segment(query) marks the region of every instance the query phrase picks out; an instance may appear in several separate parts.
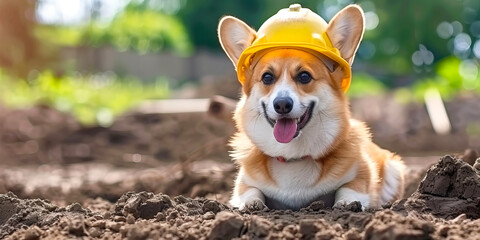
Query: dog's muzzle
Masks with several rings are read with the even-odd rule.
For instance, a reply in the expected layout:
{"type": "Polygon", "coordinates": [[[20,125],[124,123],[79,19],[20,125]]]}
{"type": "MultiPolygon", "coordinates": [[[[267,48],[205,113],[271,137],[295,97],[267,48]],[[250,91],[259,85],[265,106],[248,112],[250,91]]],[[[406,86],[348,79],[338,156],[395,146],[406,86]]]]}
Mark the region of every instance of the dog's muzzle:
{"type": "MultiPolygon", "coordinates": [[[[288,143],[298,136],[300,132],[307,124],[311,119],[314,106],[314,102],[311,102],[302,115],[298,118],[294,118],[282,117],[277,120],[274,120],[268,116],[266,109],[266,104],[262,103],[263,108],[265,117],[267,121],[273,128],[273,133],[276,140],[280,143],[288,143]]],[[[290,113],[293,107],[293,101],[290,102],[291,98],[284,97],[274,99],[274,108],[277,113],[282,114],[286,114],[290,113]]]]}

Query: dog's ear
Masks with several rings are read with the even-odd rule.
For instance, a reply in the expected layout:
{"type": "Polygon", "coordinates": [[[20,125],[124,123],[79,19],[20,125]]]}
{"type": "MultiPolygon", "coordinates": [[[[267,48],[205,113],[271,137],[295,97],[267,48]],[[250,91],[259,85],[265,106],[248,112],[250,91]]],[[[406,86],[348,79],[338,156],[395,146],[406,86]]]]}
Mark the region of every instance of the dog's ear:
{"type": "Polygon", "coordinates": [[[353,64],[354,57],[364,33],[364,14],[362,9],[357,5],[349,5],[342,10],[336,14],[330,22],[327,29],[327,34],[332,42],[333,46],[339,50],[343,58],[351,65],[353,64]]]}
{"type": "Polygon", "coordinates": [[[226,16],[221,19],[218,26],[218,34],[219,40],[223,49],[226,53],[232,62],[236,68],[237,63],[242,52],[248,47],[252,44],[256,37],[256,32],[245,23],[237,18],[230,16],[226,16]]]}

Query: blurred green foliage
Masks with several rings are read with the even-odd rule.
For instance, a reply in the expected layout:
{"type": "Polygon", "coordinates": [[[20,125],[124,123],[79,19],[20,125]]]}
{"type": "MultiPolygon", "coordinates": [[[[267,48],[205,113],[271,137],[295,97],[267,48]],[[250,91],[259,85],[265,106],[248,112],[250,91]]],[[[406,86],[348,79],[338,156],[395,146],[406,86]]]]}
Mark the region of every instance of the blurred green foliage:
{"type": "Polygon", "coordinates": [[[79,27],[53,26],[40,26],[37,30],[37,36],[46,41],[65,46],[69,46],[88,45],[96,47],[105,46],[112,46],[122,51],[127,50],[134,50],[141,53],[154,52],[169,50],[181,55],[187,55],[191,53],[193,49],[191,42],[184,26],[177,17],[147,8],[138,7],[138,4],[131,3],[110,22],[106,24],[94,21],[87,25],[79,27]]]}
{"type": "Polygon", "coordinates": [[[383,94],[387,91],[387,87],[381,82],[376,79],[370,75],[365,73],[356,73],[358,74],[353,74],[352,81],[351,85],[347,93],[348,96],[352,97],[356,97],[368,95],[379,95],[383,94]]]}
{"type": "Polygon", "coordinates": [[[155,52],[163,50],[171,50],[177,53],[186,55],[192,51],[192,46],[185,28],[177,17],[165,14],[157,11],[135,7],[134,5],[129,5],[125,10],[118,15],[106,26],[101,26],[101,24],[95,23],[88,27],[83,37],[85,42],[94,46],[107,45],[111,45],[121,50],[131,49],[142,53],[151,52],[155,52]]]}
{"type": "MultiPolygon", "coordinates": [[[[465,30],[468,30],[469,25],[474,19],[465,20],[464,9],[470,8],[480,10],[479,1],[473,0],[425,0],[421,1],[413,0],[394,1],[384,0],[365,1],[357,1],[364,9],[366,13],[373,12],[378,16],[378,24],[376,28],[366,31],[363,45],[358,56],[384,68],[384,71],[394,73],[390,75],[412,74],[413,70],[422,71],[424,66],[417,66],[412,63],[412,54],[418,50],[420,44],[424,45],[426,49],[434,54],[433,62],[424,65],[429,65],[443,58],[452,54],[448,48],[449,40],[440,38],[437,32],[437,26],[444,21],[448,22],[461,21],[465,26],[465,30]],[[372,47],[373,53],[365,52],[372,47]]],[[[367,14],[367,25],[370,20],[367,14]]]]}
{"type": "Polygon", "coordinates": [[[168,82],[166,79],[158,78],[155,82],[148,84],[143,83],[136,79],[120,79],[112,74],[99,74],[86,76],[72,74],[60,77],[56,77],[51,71],[45,71],[38,74],[38,76],[29,81],[18,81],[0,72],[0,102],[10,107],[20,108],[27,107],[37,104],[44,104],[52,106],[61,111],[70,112],[82,123],[87,125],[94,124],[99,124],[103,126],[107,126],[111,124],[114,117],[124,112],[142,100],[147,99],[167,98],[169,93],[168,82]]]}
{"type": "Polygon", "coordinates": [[[480,93],[480,76],[478,73],[478,68],[474,62],[468,60],[462,61],[455,57],[446,57],[437,64],[435,71],[436,74],[432,77],[421,79],[412,85],[413,95],[417,100],[423,100],[424,95],[428,90],[433,88],[438,90],[442,97],[449,99],[463,92],[475,92],[480,93]]]}

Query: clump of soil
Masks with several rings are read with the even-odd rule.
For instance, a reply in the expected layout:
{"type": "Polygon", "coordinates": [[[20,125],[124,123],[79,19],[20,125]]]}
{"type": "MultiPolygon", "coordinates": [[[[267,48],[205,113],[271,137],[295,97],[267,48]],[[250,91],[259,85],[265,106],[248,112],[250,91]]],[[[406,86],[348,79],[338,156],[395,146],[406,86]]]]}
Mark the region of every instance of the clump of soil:
{"type": "MultiPolygon", "coordinates": [[[[68,217],[83,216],[81,217],[93,216],[91,211],[83,208],[80,204],[73,204],[66,207],[59,207],[48,202],[48,201],[37,199],[28,199],[26,200],[20,199],[12,193],[0,194],[0,240],[12,233],[20,229],[23,229],[30,226],[36,226],[35,231],[36,232],[42,228],[49,228],[53,225],[59,222],[60,219],[64,217],[68,217]]],[[[31,235],[35,233],[31,232],[27,233],[31,235]]]]}
{"type": "Polygon", "coordinates": [[[410,211],[416,211],[424,213],[429,213],[442,218],[453,218],[463,213],[468,217],[474,219],[480,218],[480,170],[480,157],[473,166],[462,160],[451,156],[445,156],[440,159],[440,161],[429,169],[420,184],[417,191],[407,199],[397,202],[393,209],[399,211],[405,210],[410,211]]]}
{"type": "Polygon", "coordinates": [[[121,215],[126,216],[131,215],[136,218],[140,217],[146,219],[151,219],[155,217],[158,213],[173,206],[173,204],[169,196],[161,194],[159,195],[155,195],[152,193],[142,192],[137,194],[130,192],[125,194],[119,199],[115,205],[115,215],[121,215]]]}
{"type": "Polygon", "coordinates": [[[463,199],[474,198],[480,198],[480,177],[471,165],[463,161],[450,156],[446,156],[441,158],[439,162],[428,170],[426,176],[420,185],[418,192],[424,194],[429,194],[444,197],[454,197],[463,199]]]}

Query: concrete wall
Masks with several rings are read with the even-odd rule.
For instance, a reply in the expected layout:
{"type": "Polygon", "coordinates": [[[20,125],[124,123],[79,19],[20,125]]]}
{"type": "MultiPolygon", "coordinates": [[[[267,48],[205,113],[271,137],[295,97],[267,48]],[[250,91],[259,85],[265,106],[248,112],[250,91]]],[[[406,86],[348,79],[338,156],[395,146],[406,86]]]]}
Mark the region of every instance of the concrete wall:
{"type": "Polygon", "coordinates": [[[197,51],[194,55],[188,58],[182,57],[166,52],[150,54],[140,54],[130,51],[120,52],[110,47],[97,48],[85,47],[77,47],[75,48],[64,48],[61,52],[62,61],[73,65],[76,70],[83,72],[97,72],[112,71],[121,74],[132,75],[144,80],[152,80],[159,76],[164,76],[178,80],[199,80],[207,76],[217,76],[234,75],[234,70],[233,65],[223,52],[213,52],[202,50],[197,51]]]}

